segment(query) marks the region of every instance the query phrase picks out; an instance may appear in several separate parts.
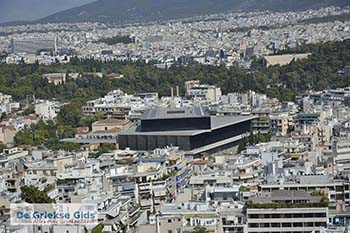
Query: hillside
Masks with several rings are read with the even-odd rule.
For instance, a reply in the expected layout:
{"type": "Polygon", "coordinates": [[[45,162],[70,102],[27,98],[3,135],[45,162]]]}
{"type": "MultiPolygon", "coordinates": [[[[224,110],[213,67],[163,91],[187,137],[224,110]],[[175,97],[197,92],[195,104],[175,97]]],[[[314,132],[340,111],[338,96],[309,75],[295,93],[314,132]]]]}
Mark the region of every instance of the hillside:
{"type": "Polygon", "coordinates": [[[246,11],[253,10],[271,10],[275,11],[300,10],[315,8],[332,5],[340,6],[349,5],[349,0],[284,0],[100,0],[78,7],[63,11],[41,19],[37,22],[43,23],[64,22],[77,22],[92,21],[121,24],[124,23],[145,22],[163,20],[176,19],[180,18],[206,14],[211,14],[236,10],[242,10],[246,11]]]}
{"type": "Polygon", "coordinates": [[[0,23],[11,22],[18,23],[16,24],[21,24],[20,20],[21,21],[36,20],[61,11],[84,5],[93,1],[94,0],[0,0],[0,23]]]}

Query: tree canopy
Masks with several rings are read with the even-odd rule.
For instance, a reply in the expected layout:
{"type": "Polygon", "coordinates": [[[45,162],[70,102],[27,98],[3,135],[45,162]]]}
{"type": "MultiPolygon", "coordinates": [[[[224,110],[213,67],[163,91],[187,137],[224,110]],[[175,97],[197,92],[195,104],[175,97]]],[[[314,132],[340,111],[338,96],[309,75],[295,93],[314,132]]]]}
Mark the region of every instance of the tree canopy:
{"type": "Polygon", "coordinates": [[[193,233],[207,233],[208,232],[206,228],[202,226],[196,226],[192,232],[193,233]]]}
{"type": "MultiPolygon", "coordinates": [[[[350,86],[350,76],[336,72],[350,64],[350,40],[336,42],[322,43],[314,45],[305,45],[292,49],[288,49],[279,53],[313,53],[310,58],[292,63],[284,66],[273,66],[265,69],[260,60],[256,60],[250,70],[243,69],[236,66],[228,68],[224,66],[206,66],[195,63],[184,66],[177,64],[166,70],[158,69],[152,65],[140,61],[136,62],[126,62],[110,61],[104,62],[91,59],[83,59],[73,58],[69,64],[56,64],[48,66],[42,66],[38,64],[26,65],[0,64],[0,92],[12,95],[15,100],[27,100],[29,96],[35,95],[36,98],[51,99],[53,98],[66,103],[61,109],[55,122],[40,122],[35,126],[29,127],[17,133],[15,140],[17,145],[42,146],[52,149],[59,149],[74,150],[78,148],[77,144],[59,142],[59,139],[75,136],[75,128],[83,126],[90,127],[92,122],[99,120],[101,116],[85,116],[81,110],[86,101],[104,96],[107,92],[118,88],[128,93],[141,92],[157,92],[161,95],[170,95],[170,87],[179,86],[180,92],[184,93],[184,81],[197,79],[204,83],[218,86],[222,88],[223,93],[236,92],[243,92],[251,90],[266,94],[270,97],[275,97],[282,101],[293,101],[296,95],[302,94],[311,89],[316,90],[350,86]],[[66,83],[59,85],[51,84],[41,75],[49,72],[76,72],[83,75],[79,78],[69,78],[66,83]],[[120,73],[125,76],[121,79],[114,79],[95,77],[90,72],[120,73]]],[[[238,149],[242,150],[252,141],[266,141],[261,138],[250,138],[246,138],[238,149]]],[[[33,108],[28,108],[23,113],[28,114],[33,112],[33,108]]]]}
{"type": "Polygon", "coordinates": [[[34,95],[36,98],[49,99],[54,98],[62,102],[73,101],[82,103],[88,100],[95,99],[104,95],[109,91],[119,88],[128,93],[141,92],[157,92],[161,95],[170,95],[170,87],[180,86],[180,92],[184,94],[184,82],[188,80],[197,79],[203,83],[216,85],[222,88],[223,93],[236,92],[244,92],[250,90],[254,90],[261,93],[265,93],[270,97],[275,97],[283,101],[292,101],[296,95],[311,89],[320,90],[327,88],[344,87],[350,85],[349,75],[340,75],[336,72],[350,64],[350,39],[338,42],[321,43],[314,45],[306,45],[293,49],[288,49],[282,53],[289,53],[310,52],[314,54],[308,59],[297,61],[285,66],[274,66],[266,68],[260,65],[260,60],[255,61],[252,68],[248,70],[235,66],[228,68],[224,66],[208,66],[195,63],[184,66],[176,64],[165,70],[158,69],[151,64],[146,64],[140,61],[136,62],[130,62],[108,61],[104,62],[91,59],[82,59],[73,58],[69,64],[56,64],[48,66],[42,66],[37,64],[29,65],[23,64],[19,65],[7,64],[0,64],[0,92],[12,95],[15,100],[23,100],[34,95]],[[74,79],[70,78],[62,85],[55,85],[42,78],[42,74],[49,72],[74,72],[81,73],[83,77],[74,79]],[[101,78],[92,76],[90,72],[117,73],[123,74],[125,78],[117,79],[101,78]]]}
{"type": "Polygon", "coordinates": [[[134,43],[134,39],[129,36],[119,35],[116,36],[107,38],[103,38],[97,41],[98,42],[107,43],[105,44],[112,45],[120,43],[127,44],[134,43]]]}
{"type": "Polygon", "coordinates": [[[75,131],[71,123],[67,122],[66,121],[67,125],[61,125],[58,123],[56,124],[52,121],[45,122],[41,120],[35,125],[31,125],[31,127],[27,127],[20,131],[16,133],[15,140],[17,146],[44,146],[50,149],[56,150],[63,149],[69,151],[73,151],[79,149],[79,144],[64,142],[58,140],[67,137],[74,137],[75,131]]]}
{"type": "Polygon", "coordinates": [[[45,191],[40,191],[37,187],[30,185],[32,186],[25,186],[21,187],[21,198],[28,203],[54,203],[55,201],[48,196],[45,191]]]}

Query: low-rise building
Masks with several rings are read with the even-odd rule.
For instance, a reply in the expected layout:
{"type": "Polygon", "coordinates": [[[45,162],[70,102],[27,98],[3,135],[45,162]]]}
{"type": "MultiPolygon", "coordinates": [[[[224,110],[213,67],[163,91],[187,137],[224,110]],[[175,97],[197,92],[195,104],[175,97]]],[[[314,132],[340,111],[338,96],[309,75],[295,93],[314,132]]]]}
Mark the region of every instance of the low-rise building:
{"type": "Polygon", "coordinates": [[[47,74],[43,74],[43,78],[47,79],[49,83],[54,83],[52,84],[57,85],[64,84],[66,82],[66,78],[67,74],[65,73],[49,73],[47,74]]]}
{"type": "Polygon", "coordinates": [[[183,203],[165,204],[161,206],[159,213],[157,217],[157,233],[169,232],[189,232],[193,231],[196,226],[204,226],[208,232],[216,233],[220,229],[219,224],[219,218],[218,214],[214,208],[210,206],[206,203],[188,202],[187,203],[183,203]]]}
{"type": "Polygon", "coordinates": [[[15,143],[14,139],[16,134],[16,130],[15,127],[11,126],[8,126],[0,125],[0,143],[7,145],[13,145],[15,143]]]}
{"type": "Polygon", "coordinates": [[[249,198],[247,206],[247,215],[248,233],[259,232],[307,232],[309,233],[320,232],[327,227],[328,219],[328,201],[321,196],[313,196],[309,195],[305,192],[299,191],[275,191],[264,196],[249,198]]]}
{"type": "Polygon", "coordinates": [[[114,119],[110,118],[112,119],[107,119],[94,122],[91,126],[92,130],[92,133],[108,131],[120,131],[128,128],[131,126],[131,122],[127,121],[129,120],[114,119]]]}

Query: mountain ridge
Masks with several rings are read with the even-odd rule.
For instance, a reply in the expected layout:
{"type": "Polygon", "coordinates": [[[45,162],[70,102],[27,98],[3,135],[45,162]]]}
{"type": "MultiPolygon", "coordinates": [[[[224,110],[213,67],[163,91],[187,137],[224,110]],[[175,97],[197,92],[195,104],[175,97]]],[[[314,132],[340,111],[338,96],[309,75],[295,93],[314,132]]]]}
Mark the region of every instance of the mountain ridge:
{"type": "Polygon", "coordinates": [[[135,23],[144,23],[154,21],[172,20],[177,19],[202,15],[213,14],[231,11],[243,11],[264,10],[281,11],[314,9],[331,5],[338,6],[350,5],[349,0],[262,0],[173,0],[98,0],[93,2],[77,7],[62,11],[35,21],[31,21],[34,23],[61,23],[96,22],[120,24],[135,23]]]}
{"type": "Polygon", "coordinates": [[[94,0],[0,0],[0,23],[20,23],[21,21],[26,22],[36,20],[65,10],[84,5],[93,1],[94,0]]]}

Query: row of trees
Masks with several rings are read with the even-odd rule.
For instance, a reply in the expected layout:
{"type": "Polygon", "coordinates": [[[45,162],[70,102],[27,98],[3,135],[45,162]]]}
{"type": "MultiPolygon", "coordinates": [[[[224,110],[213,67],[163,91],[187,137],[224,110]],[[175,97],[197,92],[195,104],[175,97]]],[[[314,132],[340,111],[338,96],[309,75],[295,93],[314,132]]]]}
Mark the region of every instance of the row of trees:
{"type": "Polygon", "coordinates": [[[63,150],[71,151],[79,149],[79,144],[70,143],[64,142],[59,141],[59,134],[69,133],[69,136],[74,134],[75,132],[71,125],[63,126],[57,125],[50,121],[46,123],[42,121],[38,121],[40,122],[36,125],[31,125],[31,127],[25,128],[17,133],[15,137],[16,146],[44,146],[47,148],[54,150],[65,149],[63,150]]]}
{"type": "Polygon", "coordinates": [[[75,133],[75,129],[78,127],[90,127],[93,122],[102,119],[103,116],[101,114],[97,114],[94,116],[87,116],[83,114],[81,107],[82,107],[81,103],[77,102],[72,102],[61,107],[60,111],[55,122],[51,121],[43,122],[45,121],[40,120],[36,125],[32,125],[18,132],[15,137],[16,145],[19,146],[44,146],[50,149],[56,150],[60,149],[64,149],[70,151],[74,150],[79,149],[79,144],[69,143],[65,142],[61,142],[60,139],[65,138],[69,138],[74,137],[75,133]]]}
{"type": "Polygon", "coordinates": [[[266,94],[270,97],[275,97],[283,101],[290,101],[298,94],[310,89],[318,90],[328,88],[350,86],[350,77],[343,75],[338,75],[337,71],[350,63],[350,39],[341,42],[325,43],[314,45],[306,45],[299,48],[285,51],[294,53],[303,52],[309,52],[313,54],[310,58],[302,61],[293,62],[286,66],[275,66],[267,68],[261,66],[260,60],[254,62],[252,69],[247,70],[234,66],[228,69],[224,66],[206,66],[198,64],[193,64],[186,66],[175,65],[166,71],[155,68],[152,64],[113,61],[103,62],[91,59],[81,60],[76,58],[72,60],[70,64],[55,64],[50,66],[30,65],[0,65],[0,92],[11,94],[18,100],[23,100],[33,95],[39,98],[54,98],[64,101],[84,101],[102,96],[111,90],[119,88],[129,93],[138,92],[157,92],[161,95],[169,95],[171,87],[178,85],[181,92],[184,92],[183,82],[193,79],[198,79],[203,83],[214,84],[220,86],[224,93],[233,92],[243,92],[251,89],[266,94]],[[120,80],[94,77],[86,75],[81,78],[68,80],[65,84],[54,86],[41,77],[44,72],[88,72],[99,71],[107,73],[112,72],[124,74],[125,78],[120,80]]]}
{"type": "Polygon", "coordinates": [[[129,36],[121,35],[116,35],[118,36],[103,38],[97,41],[98,42],[105,43],[109,45],[112,45],[120,43],[127,44],[133,43],[135,42],[134,38],[133,38],[129,36]]]}

